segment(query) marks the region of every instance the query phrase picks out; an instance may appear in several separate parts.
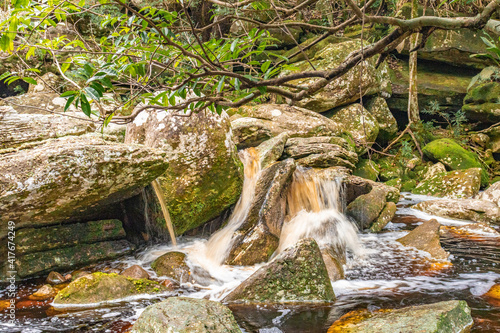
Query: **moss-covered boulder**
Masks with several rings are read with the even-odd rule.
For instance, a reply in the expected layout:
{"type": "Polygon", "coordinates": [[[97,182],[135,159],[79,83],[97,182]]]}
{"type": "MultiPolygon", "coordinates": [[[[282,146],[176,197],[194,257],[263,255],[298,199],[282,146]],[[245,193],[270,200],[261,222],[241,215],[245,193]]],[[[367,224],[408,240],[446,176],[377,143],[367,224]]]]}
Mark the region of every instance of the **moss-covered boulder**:
{"type": "Polygon", "coordinates": [[[441,199],[439,200],[435,200],[423,201],[411,207],[413,208],[434,215],[442,217],[455,219],[468,220],[479,222],[494,223],[500,223],[500,207],[494,203],[489,201],[476,199],[463,199],[459,200],[449,199],[441,199]]]}
{"type": "Polygon", "coordinates": [[[457,333],[468,332],[474,323],[471,314],[471,310],[465,301],[454,300],[430,304],[400,308],[401,309],[384,309],[373,311],[365,310],[361,310],[350,312],[339,319],[329,328],[328,333],[374,333],[416,332],[435,333],[457,333]]]}
{"type": "Polygon", "coordinates": [[[411,192],[415,194],[421,194],[434,196],[454,199],[471,198],[475,196],[479,191],[481,183],[481,173],[482,169],[476,168],[471,168],[471,169],[452,171],[438,174],[418,184],[411,192]]]}
{"type": "MultiPolygon", "coordinates": [[[[0,222],[3,226],[9,221],[16,221],[16,228],[38,227],[93,218],[97,214],[102,212],[103,208],[136,195],[138,191],[164,172],[169,164],[164,160],[165,152],[139,145],[114,143],[106,141],[99,135],[83,135],[50,139],[28,146],[22,147],[12,151],[0,152],[0,222]]],[[[2,227],[0,237],[5,236],[7,229],[2,227]]]]}
{"type": "MultiPolygon", "coordinates": [[[[232,135],[229,118],[225,112],[220,115],[210,112],[202,112],[186,117],[179,117],[170,112],[165,111],[159,112],[144,110],[128,125],[125,143],[139,143],[156,148],[166,153],[165,162],[169,163],[169,168],[159,179],[174,228],[177,236],[197,227],[219,215],[237,201],[241,193],[243,181],[243,167],[236,150],[232,135]]],[[[157,217],[157,224],[164,226],[164,221],[161,217],[157,217]]]]}
{"type": "Polygon", "coordinates": [[[154,281],[143,279],[132,279],[116,274],[109,274],[99,272],[81,277],[73,281],[65,288],[58,292],[54,300],[54,305],[85,304],[91,304],[121,299],[126,297],[144,294],[152,294],[165,292],[166,288],[154,281]]]}
{"type": "Polygon", "coordinates": [[[462,109],[469,119],[489,124],[500,122],[500,84],[499,80],[500,74],[500,67],[492,66],[484,69],[476,76],[472,79],[467,91],[467,94],[464,99],[462,109]]]}
{"type": "Polygon", "coordinates": [[[316,242],[311,239],[303,239],[296,244],[286,249],[268,264],[258,269],[254,274],[244,281],[234,290],[224,298],[224,302],[263,303],[309,302],[332,302],[335,297],[321,252],[316,242]]]}
{"type": "Polygon", "coordinates": [[[462,170],[472,168],[481,168],[481,183],[483,187],[489,184],[489,178],[488,174],[484,169],[476,153],[468,151],[462,147],[452,139],[439,139],[431,142],[422,148],[423,153],[430,159],[434,161],[443,163],[449,170],[462,170]]]}
{"type": "Polygon", "coordinates": [[[346,209],[346,215],[353,218],[360,229],[362,230],[370,227],[371,224],[377,219],[384,208],[386,204],[386,193],[383,188],[379,187],[375,187],[367,194],[361,195],[348,205],[346,209]]]}
{"type": "Polygon", "coordinates": [[[171,297],[166,300],[147,307],[142,313],[131,329],[130,333],[170,332],[186,333],[195,332],[220,333],[240,333],[241,331],[231,311],[226,307],[218,302],[202,299],[196,299],[184,297],[171,297]]]}
{"type": "Polygon", "coordinates": [[[381,213],[379,215],[377,219],[371,224],[370,229],[369,227],[370,232],[377,233],[379,232],[391,221],[395,214],[397,209],[396,204],[392,202],[387,202],[381,213]]]}
{"type": "Polygon", "coordinates": [[[174,252],[169,252],[159,257],[151,264],[151,268],[160,276],[166,276],[180,283],[190,282],[194,282],[191,276],[191,272],[189,267],[186,262],[186,255],[185,253],[173,251],[174,252]]]}
{"type": "Polygon", "coordinates": [[[373,161],[369,159],[361,159],[356,166],[356,168],[353,172],[354,175],[374,181],[376,181],[380,172],[380,169],[378,165],[373,161]]]}
{"type": "MultiPolygon", "coordinates": [[[[299,106],[318,112],[324,112],[334,108],[352,103],[359,99],[360,92],[364,95],[371,95],[379,93],[390,95],[390,84],[387,65],[384,63],[377,69],[374,67],[376,59],[371,59],[359,64],[340,77],[332,81],[314,95],[298,102],[299,106]]],[[[358,39],[334,43],[326,44],[322,50],[316,53],[314,57],[310,61],[317,70],[327,70],[332,69],[339,65],[348,57],[350,53],[361,49],[361,41],[358,39]]],[[[307,78],[291,81],[295,85],[306,87],[312,85],[317,81],[322,79],[312,78],[307,78]]],[[[310,70],[310,65],[309,61],[302,61],[294,64],[295,69],[291,72],[299,72],[310,70]]]]}
{"type": "Polygon", "coordinates": [[[296,168],[296,165],[292,158],[275,164],[262,171],[256,185],[255,194],[248,213],[240,227],[234,233],[232,245],[226,263],[232,265],[252,265],[258,263],[267,261],[278,247],[281,231],[285,216],[284,201],[287,191],[292,180],[292,176],[296,168]]]}
{"type": "Polygon", "coordinates": [[[406,246],[413,247],[419,250],[427,252],[435,259],[440,260],[447,260],[449,255],[440,245],[439,234],[440,224],[434,219],[432,219],[419,226],[403,237],[398,239],[397,241],[406,246]]]}
{"type": "Polygon", "coordinates": [[[392,158],[382,158],[376,161],[380,168],[379,179],[385,182],[397,178],[403,178],[403,169],[396,159],[392,158]]]}
{"type": "Polygon", "coordinates": [[[370,147],[375,141],[379,132],[379,124],[374,116],[361,105],[356,103],[343,108],[341,108],[333,112],[331,119],[340,124],[342,124],[344,130],[350,134],[356,143],[356,151],[359,153],[365,152],[367,146],[370,147]]]}
{"type": "Polygon", "coordinates": [[[233,130],[235,142],[239,148],[255,147],[264,141],[281,133],[288,132],[290,138],[299,137],[338,136],[343,133],[342,125],[320,114],[303,108],[281,104],[262,104],[253,106],[243,106],[237,109],[232,109],[228,111],[231,115],[231,123],[233,130]]]}
{"type": "Polygon", "coordinates": [[[377,142],[384,144],[388,142],[395,137],[398,130],[397,122],[390,110],[385,99],[379,96],[376,96],[369,99],[365,106],[368,111],[374,116],[377,121],[379,125],[379,130],[377,138],[377,142]]]}

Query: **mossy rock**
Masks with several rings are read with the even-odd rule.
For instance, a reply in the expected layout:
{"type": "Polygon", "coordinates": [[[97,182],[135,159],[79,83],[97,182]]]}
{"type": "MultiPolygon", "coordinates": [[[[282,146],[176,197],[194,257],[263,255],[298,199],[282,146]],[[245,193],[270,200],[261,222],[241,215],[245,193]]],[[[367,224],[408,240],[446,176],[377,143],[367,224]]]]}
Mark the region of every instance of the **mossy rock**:
{"type": "Polygon", "coordinates": [[[165,254],[159,257],[151,264],[151,268],[160,276],[166,276],[172,279],[181,283],[186,282],[193,282],[191,275],[190,269],[186,262],[186,254],[181,252],[172,251],[165,254]]]}
{"type": "Polygon", "coordinates": [[[254,274],[244,281],[234,290],[224,298],[224,302],[239,303],[276,303],[299,302],[332,302],[335,297],[324,261],[320,250],[316,242],[312,239],[305,239],[286,249],[268,264],[258,269],[254,274]]]}
{"type": "Polygon", "coordinates": [[[356,168],[353,172],[354,175],[357,176],[375,181],[378,179],[378,176],[380,172],[380,168],[379,167],[374,161],[367,159],[362,159],[356,164],[356,168]]]}
{"type": "Polygon", "coordinates": [[[153,281],[144,279],[132,279],[116,274],[109,274],[99,272],[81,277],[72,282],[65,288],[58,292],[54,300],[54,305],[83,304],[92,304],[120,299],[131,296],[145,294],[153,294],[168,291],[165,287],[153,281]]]}
{"type": "Polygon", "coordinates": [[[384,208],[377,219],[373,222],[369,229],[370,232],[375,233],[381,232],[383,228],[391,221],[395,214],[397,208],[395,203],[391,202],[387,202],[384,208]]]}
{"type": "Polygon", "coordinates": [[[462,108],[466,115],[469,119],[489,124],[500,122],[500,67],[492,66],[484,69],[476,76],[472,79],[468,89],[467,94],[464,99],[464,104],[462,108]]]}
{"type": "Polygon", "coordinates": [[[379,125],[379,131],[376,141],[382,144],[388,143],[392,139],[393,139],[398,131],[398,127],[397,122],[390,110],[385,99],[379,96],[375,96],[370,98],[366,104],[366,108],[376,119],[379,125]]]}
{"type": "Polygon", "coordinates": [[[486,187],[489,183],[489,178],[488,174],[484,169],[478,157],[475,153],[466,150],[453,140],[445,138],[443,139],[434,140],[422,148],[423,153],[430,159],[436,162],[442,162],[449,170],[461,170],[473,168],[481,168],[481,185],[486,187]]]}
{"type": "Polygon", "coordinates": [[[422,182],[412,190],[412,193],[417,194],[421,194],[454,199],[468,198],[472,198],[479,192],[481,181],[481,169],[477,168],[472,168],[470,169],[452,171],[438,174],[422,182]]]}
{"type": "Polygon", "coordinates": [[[415,189],[417,185],[417,181],[414,179],[410,179],[408,180],[403,182],[400,190],[403,192],[411,192],[415,189]]]}
{"type": "Polygon", "coordinates": [[[385,182],[395,178],[402,178],[403,176],[403,169],[398,163],[396,160],[387,158],[383,158],[376,161],[379,166],[380,170],[379,178],[380,180],[385,182]]]}
{"type": "Polygon", "coordinates": [[[386,204],[386,190],[381,187],[375,187],[367,194],[361,195],[348,205],[346,209],[346,215],[353,218],[356,222],[359,228],[362,230],[370,227],[371,224],[377,219],[384,208],[386,204]]]}

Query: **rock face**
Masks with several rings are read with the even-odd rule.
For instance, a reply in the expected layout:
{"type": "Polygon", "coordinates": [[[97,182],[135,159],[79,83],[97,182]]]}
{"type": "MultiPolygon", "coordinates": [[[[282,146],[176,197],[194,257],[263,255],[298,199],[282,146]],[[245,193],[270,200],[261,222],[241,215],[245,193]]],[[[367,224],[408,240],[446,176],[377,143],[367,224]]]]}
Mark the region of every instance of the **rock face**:
{"type": "Polygon", "coordinates": [[[350,312],[339,319],[329,328],[328,333],[393,333],[414,332],[437,333],[457,333],[468,332],[473,324],[473,320],[471,316],[471,311],[466,302],[453,300],[431,304],[407,307],[399,309],[386,309],[373,311],[363,310],[350,312]]]}
{"type": "Polygon", "coordinates": [[[449,253],[442,249],[439,239],[439,234],[440,224],[434,219],[432,219],[419,226],[413,230],[405,236],[397,240],[397,241],[406,246],[414,247],[420,250],[428,252],[434,259],[441,260],[447,260],[449,253]]]}
{"type": "Polygon", "coordinates": [[[495,204],[489,201],[474,199],[457,200],[447,199],[440,200],[432,200],[421,202],[411,208],[414,208],[430,214],[450,218],[475,221],[477,222],[498,223],[500,222],[500,208],[495,204]]]}
{"type": "Polygon", "coordinates": [[[189,266],[185,263],[186,255],[181,252],[168,252],[158,258],[153,262],[151,266],[154,271],[160,276],[167,276],[180,283],[193,282],[189,266]]]}
{"type": "MultiPolygon", "coordinates": [[[[89,122],[82,119],[78,119],[70,116],[77,116],[73,113],[68,113],[68,116],[64,116],[47,114],[21,114],[16,112],[11,106],[0,107],[0,149],[15,148],[25,143],[66,136],[78,136],[95,130],[95,126],[93,122],[89,122]]],[[[78,115],[77,118],[84,118],[78,115]]]]}
{"type": "Polygon", "coordinates": [[[286,249],[268,264],[262,267],[230,293],[224,300],[226,302],[243,302],[247,303],[276,302],[330,302],[334,300],[335,296],[328,275],[327,269],[324,262],[319,248],[315,241],[311,239],[303,239],[293,246],[286,249]]]}
{"type": "Polygon", "coordinates": [[[252,265],[258,263],[267,261],[278,247],[281,230],[284,221],[285,213],[285,198],[288,187],[291,182],[293,173],[296,169],[296,165],[292,158],[275,164],[262,171],[261,175],[257,182],[255,195],[246,218],[240,227],[235,233],[232,247],[226,263],[232,265],[252,265]]]}
{"type": "Polygon", "coordinates": [[[497,205],[498,206],[500,206],[500,181],[497,182],[489,186],[485,191],[478,194],[475,198],[477,199],[489,201],[497,205]]]}
{"type": "Polygon", "coordinates": [[[151,294],[166,291],[165,287],[153,281],[142,279],[133,279],[115,274],[107,274],[98,272],[81,277],[72,282],[65,288],[58,292],[54,300],[54,305],[81,304],[89,304],[115,300],[135,295],[146,294],[151,294]]]}
{"type": "Polygon", "coordinates": [[[352,104],[347,107],[335,111],[331,119],[338,123],[342,124],[344,129],[351,134],[356,143],[356,148],[357,152],[362,152],[366,150],[366,146],[371,146],[375,141],[379,132],[379,124],[374,116],[369,112],[360,104],[352,104]]]}
{"type": "Polygon", "coordinates": [[[471,168],[471,169],[452,171],[438,174],[422,182],[412,190],[412,193],[436,196],[454,199],[471,198],[475,196],[478,192],[480,187],[482,169],[476,168],[471,168]]]}
{"type": "Polygon", "coordinates": [[[245,106],[229,111],[234,114],[231,118],[231,123],[233,130],[235,141],[239,149],[244,148],[257,146],[264,141],[281,133],[288,132],[289,137],[339,136],[343,131],[341,125],[319,114],[303,108],[281,104],[264,104],[255,106],[245,106]]]}
{"type": "Polygon", "coordinates": [[[228,116],[224,112],[221,116],[210,112],[202,112],[186,117],[178,117],[167,111],[157,112],[145,110],[140,113],[134,121],[128,125],[125,143],[139,143],[156,148],[166,153],[165,162],[169,164],[169,168],[159,179],[173,224],[177,235],[197,227],[219,215],[237,201],[241,192],[243,180],[243,168],[234,144],[228,116]]]}
{"type": "Polygon", "coordinates": [[[265,168],[278,160],[282,156],[286,143],[288,139],[288,133],[284,132],[275,137],[268,140],[260,144],[256,149],[260,157],[260,163],[261,169],[265,169],[265,168]]]}
{"type": "Polygon", "coordinates": [[[379,142],[383,144],[389,142],[393,138],[394,138],[398,130],[397,122],[390,110],[385,99],[379,96],[375,96],[368,101],[366,105],[366,109],[374,116],[379,126],[379,130],[377,138],[377,142],[379,142]]]}
{"type": "MultiPolygon", "coordinates": [[[[85,135],[76,137],[67,137],[46,140],[27,149],[22,149],[0,154],[0,223],[6,223],[11,220],[16,222],[16,228],[29,227],[38,227],[63,222],[81,220],[106,206],[131,197],[141,188],[163,173],[168,166],[164,159],[164,153],[157,150],[137,145],[127,145],[107,142],[98,136],[85,135]]],[[[4,237],[7,231],[4,227],[0,237],[4,237]]]]}
{"type": "MultiPolygon", "coordinates": [[[[390,96],[390,85],[387,66],[383,64],[377,69],[374,67],[375,61],[371,59],[363,63],[358,65],[339,78],[332,81],[326,86],[313,96],[302,100],[297,104],[300,106],[316,112],[324,112],[339,106],[346,105],[354,102],[359,99],[360,90],[363,95],[370,95],[378,93],[384,93],[390,96]]],[[[344,42],[328,44],[311,59],[312,63],[317,70],[325,70],[336,67],[340,64],[348,57],[351,52],[360,50],[361,46],[361,40],[349,40],[344,42]]],[[[299,72],[311,69],[308,61],[302,61],[294,64],[295,67],[294,72],[299,72]]],[[[309,86],[318,80],[307,78],[293,81],[292,84],[300,86],[309,86]]]]}
{"type": "Polygon", "coordinates": [[[462,170],[472,168],[481,168],[481,182],[482,186],[486,186],[489,182],[487,171],[483,170],[477,154],[467,151],[454,141],[450,139],[439,139],[431,142],[422,148],[423,153],[430,159],[434,161],[443,163],[449,170],[462,170]]]}
{"type": "Polygon", "coordinates": [[[170,332],[186,333],[191,332],[232,333],[239,333],[241,332],[230,310],[220,303],[203,299],[196,299],[184,297],[171,297],[166,300],[147,307],[138,319],[132,328],[130,333],[170,332]]]}
{"type": "Polygon", "coordinates": [[[473,78],[464,99],[464,104],[462,108],[468,118],[475,121],[479,121],[483,123],[495,123],[500,121],[500,101],[497,99],[500,94],[500,84],[498,81],[498,76],[500,73],[500,67],[491,66],[484,69],[477,76],[473,78]]]}

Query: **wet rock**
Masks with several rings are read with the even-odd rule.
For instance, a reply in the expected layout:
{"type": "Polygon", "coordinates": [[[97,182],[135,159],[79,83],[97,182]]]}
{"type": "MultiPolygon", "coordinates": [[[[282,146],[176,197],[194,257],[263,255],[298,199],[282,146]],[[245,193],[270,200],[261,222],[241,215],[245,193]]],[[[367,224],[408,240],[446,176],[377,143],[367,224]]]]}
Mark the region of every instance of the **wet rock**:
{"type": "Polygon", "coordinates": [[[477,168],[471,168],[471,169],[452,171],[438,174],[418,184],[411,192],[415,194],[421,194],[434,196],[454,199],[467,198],[472,198],[478,193],[481,182],[481,169],[477,168]]]}
{"type": "Polygon", "coordinates": [[[90,275],[84,276],[71,282],[67,287],[58,292],[54,300],[54,305],[83,304],[89,304],[115,300],[135,295],[160,293],[166,291],[166,288],[156,282],[145,279],[135,279],[129,278],[116,274],[109,274],[97,272],[90,275]]]}
{"type": "Polygon", "coordinates": [[[487,172],[483,170],[477,154],[466,150],[454,141],[450,139],[439,139],[431,142],[422,148],[423,153],[430,159],[434,161],[438,161],[444,164],[449,170],[461,170],[473,168],[481,168],[481,182],[482,186],[486,186],[489,182],[489,178],[487,172]]]}
{"type": "Polygon", "coordinates": [[[31,300],[41,301],[49,299],[53,297],[57,294],[57,292],[52,286],[48,285],[44,285],[34,293],[28,297],[31,300]]]}
{"type": "Polygon", "coordinates": [[[382,211],[378,217],[372,224],[369,228],[370,232],[377,233],[379,232],[391,221],[395,214],[397,208],[395,203],[391,202],[387,202],[385,206],[382,211]]]}
{"type": "Polygon", "coordinates": [[[280,158],[283,153],[285,146],[289,136],[287,132],[284,132],[271,139],[268,140],[262,143],[256,148],[259,154],[260,158],[260,164],[262,169],[266,168],[266,167],[275,162],[280,158]]]}
{"type": "Polygon", "coordinates": [[[186,257],[185,253],[172,251],[165,254],[156,259],[151,265],[152,269],[160,276],[167,276],[180,283],[184,283],[188,282],[193,283],[194,281],[191,276],[191,272],[189,267],[186,263],[186,257]]]}
{"type": "Polygon", "coordinates": [[[374,181],[376,181],[380,172],[380,168],[379,167],[374,161],[367,159],[361,159],[356,166],[356,168],[353,173],[354,175],[374,181]]]}
{"type": "Polygon", "coordinates": [[[473,325],[473,321],[470,309],[465,301],[453,300],[430,304],[407,307],[399,309],[383,309],[374,311],[364,310],[353,311],[345,315],[338,320],[329,328],[328,333],[362,333],[375,332],[380,333],[413,332],[438,333],[446,332],[455,333],[468,332],[473,325]]]}
{"type": "Polygon", "coordinates": [[[340,280],[345,278],[344,270],[341,262],[336,256],[331,254],[330,251],[322,250],[321,253],[322,253],[322,257],[326,267],[328,274],[329,277],[331,281],[335,281],[340,280]]]}
{"type": "Polygon", "coordinates": [[[376,141],[383,144],[388,142],[395,137],[396,133],[398,132],[398,128],[396,120],[390,110],[385,99],[379,96],[377,96],[370,99],[369,100],[366,105],[366,109],[374,116],[377,121],[379,125],[379,131],[377,136],[376,141]]]}
{"type": "MultiPolygon", "coordinates": [[[[243,181],[243,166],[238,156],[233,140],[229,118],[225,112],[220,115],[210,112],[202,112],[186,117],[179,117],[168,111],[157,112],[144,109],[128,126],[125,141],[127,143],[137,143],[156,148],[166,153],[165,162],[169,163],[169,167],[159,179],[174,228],[177,235],[182,234],[203,224],[218,216],[237,201],[241,193],[243,181]]],[[[164,226],[164,221],[159,223],[164,226]]]]}
{"type": "Polygon", "coordinates": [[[500,284],[494,284],[484,296],[491,298],[497,299],[500,300],[500,284]]]}
{"type": "Polygon", "coordinates": [[[290,138],[301,137],[336,136],[340,135],[343,131],[340,124],[317,113],[303,108],[281,104],[262,104],[255,106],[244,106],[230,111],[233,115],[231,119],[235,142],[239,148],[243,148],[255,146],[268,139],[284,132],[288,132],[290,138]]]}
{"type": "Polygon", "coordinates": [[[130,278],[137,279],[149,279],[149,273],[140,266],[138,265],[134,265],[130,267],[129,267],[120,273],[120,275],[130,278]]]}
{"type": "Polygon", "coordinates": [[[414,247],[415,248],[429,253],[434,259],[441,260],[448,260],[449,253],[447,252],[441,247],[439,239],[439,233],[440,225],[435,219],[431,219],[413,230],[405,236],[397,240],[397,241],[406,246],[414,247]]]}
{"type": "Polygon", "coordinates": [[[420,202],[419,204],[413,206],[412,208],[420,210],[429,214],[448,218],[490,223],[500,223],[500,208],[495,204],[486,200],[470,199],[459,200],[445,199],[439,200],[432,200],[420,202]]]}
{"type": "Polygon", "coordinates": [[[465,113],[468,119],[475,121],[492,124],[500,121],[500,102],[498,99],[500,92],[500,84],[498,81],[498,77],[500,74],[500,67],[491,66],[484,69],[477,76],[473,78],[467,92],[462,109],[465,113]]]}
{"type": "Polygon", "coordinates": [[[90,275],[91,275],[91,272],[87,271],[83,271],[77,270],[72,273],[72,276],[71,281],[73,281],[83,276],[90,275]]]}
{"type": "Polygon", "coordinates": [[[361,230],[371,227],[370,226],[379,216],[386,205],[386,193],[383,188],[379,187],[375,187],[367,194],[361,195],[348,205],[345,212],[346,215],[354,219],[361,230]]]}
{"type": "Polygon", "coordinates": [[[429,167],[422,180],[426,180],[430,179],[439,174],[447,172],[446,171],[446,169],[444,165],[440,162],[438,162],[429,167]]]}
{"type": "Polygon", "coordinates": [[[52,285],[56,285],[61,284],[66,282],[66,280],[60,273],[53,271],[51,272],[50,272],[46,279],[46,282],[52,285]]]}
{"type": "Polygon", "coordinates": [[[342,183],[344,187],[344,199],[347,205],[352,202],[360,196],[370,193],[374,188],[379,188],[383,191],[385,200],[388,202],[390,201],[396,203],[400,200],[400,193],[398,189],[394,187],[381,183],[379,183],[360,177],[352,175],[354,176],[344,176],[342,179],[342,183]]]}
{"type": "MultiPolygon", "coordinates": [[[[16,228],[39,227],[59,223],[92,218],[105,207],[131,197],[147,184],[164,172],[169,164],[163,160],[164,153],[154,149],[136,145],[128,145],[108,142],[96,135],[75,136],[45,140],[32,147],[11,152],[0,154],[0,222],[16,221],[16,228]]],[[[6,230],[0,231],[0,237],[5,237],[6,230]]]]}
{"type": "MultiPolygon", "coordinates": [[[[32,142],[40,141],[51,138],[55,138],[72,135],[76,136],[91,132],[96,129],[94,123],[72,117],[77,115],[74,113],[70,113],[66,116],[47,114],[23,114],[19,113],[9,106],[0,106],[0,149],[15,148],[27,143],[32,142]]],[[[79,114],[77,117],[81,118],[79,114]]]]}
{"type": "Polygon", "coordinates": [[[475,196],[476,199],[484,200],[489,201],[494,203],[498,206],[500,206],[500,181],[497,181],[497,182],[491,185],[484,191],[475,196]]]}
{"type": "Polygon", "coordinates": [[[235,233],[232,247],[226,263],[232,265],[252,265],[258,263],[267,261],[277,248],[285,215],[285,197],[294,172],[296,168],[295,162],[291,158],[275,164],[262,171],[260,177],[257,182],[255,195],[246,218],[240,227],[235,233]]]}
{"type": "MultiPolygon", "coordinates": [[[[374,67],[375,63],[375,59],[371,59],[361,64],[357,65],[339,78],[332,81],[313,96],[304,99],[297,103],[299,106],[318,112],[324,112],[339,106],[346,105],[354,102],[359,99],[360,92],[364,95],[371,95],[381,93],[390,96],[390,84],[387,65],[384,63],[377,69],[374,67]]],[[[310,60],[317,70],[327,70],[339,65],[348,57],[351,52],[360,50],[361,45],[361,41],[357,39],[335,43],[327,44],[310,60]]],[[[306,78],[292,81],[292,84],[300,86],[309,86],[315,83],[319,79],[311,78],[306,78]]],[[[293,72],[307,71],[310,67],[309,61],[302,61],[294,64],[294,68],[293,72]]]]}
{"type": "Polygon", "coordinates": [[[326,267],[319,248],[315,241],[311,239],[303,239],[296,244],[286,249],[269,263],[257,270],[254,274],[244,281],[234,290],[224,298],[224,302],[245,302],[249,303],[290,302],[332,302],[335,298],[326,267]]]}
{"type": "Polygon", "coordinates": [[[69,224],[57,226],[38,228],[30,228],[20,229],[16,234],[17,249],[18,254],[22,254],[45,251],[72,246],[79,244],[90,244],[107,240],[124,239],[126,234],[123,228],[121,220],[107,220],[91,221],[83,223],[69,224]]]}
{"type": "Polygon", "coordinates": [[[356,142],[356,151],[359,153],[366,151],[366,146],[371,146],[375,141],[379,132],[379,125],[375,117],[360,104],[353,104],[335,111],[331,118],[334,121],[343,125],[344,130],[350,133],[356,142]]]}
{"type": "Polygon", "coordinates": [[[337,166],[343,167],[353,170],[355,167],[355,163],[357,160],[357,156],[356,154],[343,149],[337,146],[337,149],[329,151],[325,153],[316,154],[312,154],[305,157],[297,160],[297,164],[306,167],[321,168],[325,168],[337,166]]]}
{"type": "MultiPolygon", "coordinates": [[[[16,270],[19,277],[23,278],[45,273],[55,269],[62,270],[78,267],[105,260],[110,260],[130,253],[136,248],[126,240],[118,240],[116,241],[106,241],[89,244],[80,244],[75,246],[55,249],[47,251],[31,253],[19,256],[16,261],[16,270]]],[[[0,281],[2,277],[0,274],[0,281]]]]}
{"type": "Polygon", "coordinates": [[[171,297],[166,300],[147,307],[142,313],[131,329],[131,333],[168,332],[177,332],[181,333],[194,332],[235,333],[241,332],[230,310],[220,303],[203,299],[198,299],[183,297],[171,297]]]}

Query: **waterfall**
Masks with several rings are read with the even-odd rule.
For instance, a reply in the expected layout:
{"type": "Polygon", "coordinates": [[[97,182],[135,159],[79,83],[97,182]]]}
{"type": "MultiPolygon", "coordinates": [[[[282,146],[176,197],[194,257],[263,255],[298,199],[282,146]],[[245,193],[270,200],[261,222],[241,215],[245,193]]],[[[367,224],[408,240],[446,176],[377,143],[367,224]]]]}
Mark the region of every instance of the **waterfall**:
{"type": "Polygon", "coordinates": [[[244,165],[244,180],[242,193],[226,226],[222,229],[213,234],[206,244],[206,258],[217,264],[222,264],[226,259],[233,240],[233,235],[244,221],[247,215],[254,197],[256,184],[261,170],[259,154],[255,148],[250,148],[238,153],[244,165]]]}
{"type": "Polygon", "coordinates": [[[340,192],[341,186],[340,179],[331,180],[319,178],[311,169],[307,170],[299,166],[293,176],[293,180],[287,196],[287,216],[281,232],[277,253],[305,238],[314,238],[321,248],[332,248],[338,251],[350,250],[356,255],[363,255],[363,249],[359,242],[356,227],[341,211],[341,203],[340,192]]]}

